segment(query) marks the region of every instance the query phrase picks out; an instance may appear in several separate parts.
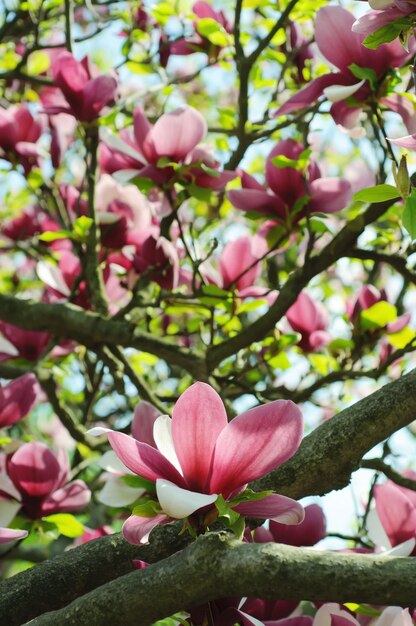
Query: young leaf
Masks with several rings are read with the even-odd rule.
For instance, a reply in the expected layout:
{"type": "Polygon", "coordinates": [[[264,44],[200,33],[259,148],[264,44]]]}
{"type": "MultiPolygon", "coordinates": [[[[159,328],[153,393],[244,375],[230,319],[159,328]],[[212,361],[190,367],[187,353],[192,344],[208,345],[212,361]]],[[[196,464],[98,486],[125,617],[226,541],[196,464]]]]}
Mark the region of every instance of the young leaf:
{"type": "Polygon", "coordinates": [[[84,530],[83,526],[72,514],[64,513],[60,513],[56,514],[53,514],[42,518],[43,520],[52,524],[56,526],[60,533],[66,537],[75,538],[83,534],[84,530]]]}
{"type": "Polygon", "coordinates": [[[353,201],[370,202],[383,202],[383,201],[396,199],[400,197],[400,193],[398,192],[397,188],[391,185],[385,184],[381,184],[376,186],[361,190],[354,195],[353,201]]]}
{"type": "Polygon", "coordinates": [[[395,306],[385,301],[379,301],[369,308],[362,311],[360,316],[361,318],[362,328],[370,330],[383,327],[397,319],[397,310],[395,306]]]}
{"type": "Polygon", "coordinates": [[[402,216],[402,222],[404,227],[408,232],[413,240],[416,239],[416,189],[412,189],[411,195],[406,198],[405,205],[402,216]]]}

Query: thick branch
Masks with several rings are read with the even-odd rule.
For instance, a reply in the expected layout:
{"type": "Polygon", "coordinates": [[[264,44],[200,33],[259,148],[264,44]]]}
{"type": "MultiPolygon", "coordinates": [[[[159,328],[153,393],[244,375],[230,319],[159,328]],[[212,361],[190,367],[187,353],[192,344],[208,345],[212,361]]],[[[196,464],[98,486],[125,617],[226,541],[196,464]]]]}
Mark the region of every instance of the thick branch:
{"type": "Polygon", "coordinates": [[[171,365],[177,365],[190,373],[197,379],[202,380],[206,379],[205,366],[203,360],[196,352],[178,347],[161,338],[157,338],[138,329],[134,323],[127,321],[117,321],[103,318],[99,314],[85,310],[75,305],[69,304],[53,304],[37,303],[0,294],[0,320],[7,322],[28,330],[41,331],[48,331],[58,336],[75,340],[84,345],[91,346],[102,343],[109,345],[118,345],[124,347],[131,347],[154,354],[165,360],[171,365]]]}
{"type": "Polygon", "coordinates": [[[132,559],[136,558],[150,562],[158,561],[185,547],[190,540],[190,535],[178,535],[181,523],[163,527],[163,541],[158,540],[159,534],[154,532],[152,544],[139,547],[128,543],[119,535],[106,536],[70,550],[0,583],[0,609],[1,623],[10,626],[18,626],[41,614],[64,606],[78,597],[113,579],[133,571],[132,559]]]}
{"type": "Polygon", "coordinates": [[[374,393],[351,406],[321,425],[305,438],[297,452],[288,462],[254,484],[255,490],[272,489],[294,498],[300,498],[309,495],[322,495],[334,489],[340,489],[348,484],[352,473],[359,468],[362,458],[371,448],[414,420],[416,413],[416,369],[398,380],[386,385],[374,393]]]}
{"type": "MultiPolygon", "coordinates": [[[[258,489],[273,489],[287,496],[298,498],[314,494],[323,494],[346,485],[353,470],[357,469],[365,452],[397,430],[411,422],[416,414],[416,369],[409,374],[383,388],[345,410],[319,427],[305,439],[296,455],[288,462],[252,486],[258,489]]],[[[16,576],[0,585],[0,615],[10,615],[8,625],[18,624],[23,610],[25,619],[38,615],[43,611],[63,606],[85,592],[130,570],[129,559],[136,558],[153,562],[181,548],[188,537],[178,535],[181,523],[156,528],[151,535],[149,546],[134,548],[118,539],[106,537],[87,544],[16,576]],[[73,581],[71,585],[66,585],[68,580],[73,581]]]]}
{"type": "Polygon", "coordinates": [[[282,288],[278,297],[269,311],[242,332],[228,340],[209,349],[207,357],[208,364],[211,371],[223,360],[254,342],[262,339],[267,335],[295,301],[298,295],[311,279],[327,269],[336,261],[349,253],[359,237],[364,231],[367,225],[375,221],[388,210],[395,201],[388,201],[370,205],[366,211],[349,222],[342,229],[326,247],[293,273],[282,288]]]}
{"type": "Polygon", "coordinates": [[[31,622],[32,626],[90,626],[92,614],[96,626],[109,626],[113,624],[144,626],[185,608],[200,605],[220,597],[254,597],[343,602],[362,602],[380,605],[411,605],[414,601],[414,581],[416,574],[416,559],[320,552],[276,544],[246,544],[238,542],[223,533],[204,536],[184,550],[149,568],[126,575],[84,596],[62,610],[42,616],[31,622]]]}

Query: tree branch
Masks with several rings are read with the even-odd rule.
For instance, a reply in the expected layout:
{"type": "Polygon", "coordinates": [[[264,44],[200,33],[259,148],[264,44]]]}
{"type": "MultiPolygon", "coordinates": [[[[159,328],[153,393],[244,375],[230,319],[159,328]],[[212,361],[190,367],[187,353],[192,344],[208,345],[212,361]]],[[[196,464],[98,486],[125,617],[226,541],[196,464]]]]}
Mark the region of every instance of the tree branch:
{"type": "Polygon", "coordinates": [[[267,544],[246,544],[235,540],[225,533],[216,533],[203,536],[184,550],[151,567],[128,574],[89,593],[62,610],[44,615],[31,622],[31,626],[90,626],[92,614],[97,626],[109,626],[116,623],[126,626],[144,626],[191,606],[197,606],[220,597],[251,597],[344,602],[362,602],[380,605],[411,605],[414,601],[414,581],[416,574],[416,559],[322,552],[271,543],[267,544]]]}
{"type": "Polygon", "coordinates": [[[330,267],[336,261],[347,254],[355,244],[358,238],[364,231],[367,225],[375,221],[388,210],[395,201],[388,201],[370,205],[367,210],[346,224],[342,229],[324,249],[317,254],[311,257],[307,263],[293,272],[281,290],[279,295],[275,302],[266,313],[242,332],[218,345],[213,346],[208,350],[207,361],[210,372],[222,361],[226,358],[237,353],[240,349],[248,347],[252,343],[262,339],[267,335],[295,301],[300,292],[308,283],[314,277],[330,267]]]}
{"type": "Polygon", "coordinates": [[[115,345],[134,348],[154,354],[160,358],[166,360],[169,365],[177,365],[190,373],[195,379],[206,380],[206,369],[202,356],[195,350],[191,351],[185,348],[178,347],[164,339],[155,337],[138,329],[135,324],[126,320],[120,321],[105,318],[94,312],[88,311],[69,303],[61,303],[49,304],[23,300],[0,294],[0,319],[4,321],[28,330],[45,331],[55,334],[60,337],[72,339],[86,346],[93,346],[97,344],[115,345]]]}

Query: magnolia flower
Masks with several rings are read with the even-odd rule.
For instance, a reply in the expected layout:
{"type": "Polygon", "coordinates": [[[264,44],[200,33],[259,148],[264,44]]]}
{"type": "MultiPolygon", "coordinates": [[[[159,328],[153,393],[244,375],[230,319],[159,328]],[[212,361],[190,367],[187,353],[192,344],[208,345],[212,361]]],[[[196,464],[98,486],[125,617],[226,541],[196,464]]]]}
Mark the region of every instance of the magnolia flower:
{"type": "MultiPolygon", "coordinates": [[[[379,81],[391,67],[402,67],[410,56],[398,41],[383,44],[376,50],[370,50],[362,45],[364,36],[351,30],[355,17],[345,9],[335,6],[327,6],[318,11],[315,23],[315,40],[320,51],[330,65],[335,67],[337,71],[322,75],[312,81],[304,88],[299,91],[277,110],[276,116],[283,115],[295,110],[309,106],[324,95],[332,104],[330,111],[335,122],[349,129],[353,129],[358,123],[362,108],[372,92],[367,79],[357,77],[351,69],[351,65],[372,70],[379,81]],[[352,95],[358,103],[351,106],[346,100],[352,95]]],[[[381,103],[396,112],[397,103],[394,98],[390,107],[390,97],[380,99],[381,103]]]]}
{"type": "Polygon", "coordinates": [[[68,106],[50,105],[45,107],[46,112],[53,115],[60,113],[68,113],[76,117],[79,121],[90,122],[96,119],[104,107],[112,103],[116,97],[117,87],[117,82],[114,76],[108,75],[96,76],[96,70],[91,64],[88,57],[84,57],[80,63],[67,51],[62,51],[52,62],[52,72],[55,85],[60,89],[66,100],[68,106]]]}
{"type": "Polygon", "coordinates": [[[183,106],[160,117],[154,125],[150,124],[141,108],[136,108],[133,115],[134,119],[133,129],[122,129],[119,138],[102,126],[101,133],[103,144],[100,151],[100,165],[102,170],[108,173],[113,173],[119,170],[126,170],[118,175],[119,179],[125,182],[137,175],[151,179],[157,185],[164,185],[176,174],[170,163],[176,163],[183,166],[180,178],[196,182],[197,185],[213,189],[221,189],[235,176],[234,172],[225,172],[215,171],[212,175],[208,170],[218,170],[219,164],[212,156],[206,147],[198,145],[207,133],[207,125],[201,114],[193,107],[183,106]],[[165,159],[167,163],[160,162],[165,159]]]}
{"type": "MultiPolygon", "coordinates": [[[[348,611],[340,607],[340,605],[335,603],[328,603],[321,606],[316,613],[314,618],[306,616],[290,617],[273,623],[279,626],[361,626],[359,621],[348,611]]],[[[380,616],[372,620],[369,626],[413,626],[413,622],[407,609],[392,606],[384,609],[380,616]]],[[[256,626],[262,626],[272,622],[261,622],[247,615],[246,620],[242,622],[246,625],[254,624],[256,626]]],[[[228,623],[223,625],[227,626],[228,623]]]]}
{"type": "Polygon", "coordinates": [[[26,174],[28,174],[32,166],[37,164],[37,160],[40,155],[40,150],[36,143],[40,136],[42,131],[42,126],[33,117],[27,106],[13,106],[6,109],[0,108],[0,158],[8,160],[14,164],[21,163],[23,166],[26,174]]]}
{"type": "MultiPolygon", "coordinates": [[[[385,483],[374,486],[374,493],[375,507],[371,509],[367,519],[367,526],[370,538],[382,552],[401,556],[416,555],[416,492],[398,485],[389,480],[385,483]]],[[[416,480],[416,472],[408,471],[406,477],[416,480]]]]}
{"type": "Polygon", "coordinates": [[[305,352],[312,352],[318,350],[330,341],[330,336],[327,331],[328,321],[328,317],[325,309],[321,303],[315,301],[305,292],[301,292],[293,305],[287,310],[286,317],[293,330],[300,333],[302,337],[298,344],[301,349],[305,352]]]}
{"type": "Polygon", "coordinates": [[[66,455],[61,450],[55,455],[45,444],[37,442],[31,442],[22,445],[9,459],[3,459],[4,468],[0,468],[1,513],[0,518],[0,524],[7,526],[20,509],[28,517],[32,519],[39,519],[52,513],[77,511],[85,507],[89,502],[91,494],[83,480],[76,480],[68,483],[69,471],[69,465],[66,455]]]}
{"type": "Polygon", "coordinates": [[[35,404],[38,398],[39,390],[37,380],[33,374],[29,373],[19,377],[0,388],[0,428],[13,425],[28,414],[35,404]]]}
{"type": "MultiPolygon", "coordinates": [[[[132,515],[124,524],[123,533],[126,539],[134,544],[142,542],[154,526],[171,518],[183,519],[199,511],[205,512],[211,509],[219,494],[226,500],[231,500],[244,490],[248,482],[256,479],[283,463],[295,453],[302,435],[302,417],[298,408],[290,401],[277,401],[251,409],[228,422],[224,406],[218,394],[206,383],[196,383],[181,395],[174,408],[172,418],[161,416],[154,421],[153,435],[156,447],[115,431],[99,427],[88,431],[90,435],[107,434],[110,444],[122,462],[134,473],[156,484],[156,493],[162,512],[151,518],[132,515]]],[[[260,500],[231,503],[234,510],[242,515],[278,519],[284,523],[296,524],[303,520],[303,508],[294,500],[272,493],[260,500]]]]}
{"type": "Polygon", "coordinates": [[[305,176],[297,167],[278,167],[273,163],[273,159],[280,156],[287,160],[297,161],[306,148],[302,144],[291,139],[287,139],[277,143],[266,159],[266,168],[265,177],[268,188],[267,189],[252,176],[245,172],[241,173],[242,189],[230,190],[227,195],[229,200],[235,207],[244,211],[251,211],[265,215],[280,223],[295,222],[310,212],[334,213],[341,210],[348,204],[351,194],[351,187],[348,181],[338,178],[321,177],[318,165],[311,160],[305,176]]]}
{"type": "Polygon", "coordinates": [[[49,333],[43,332],[25,330],[4,322],[0,321],[0,362],[19,357],[31,361],[37,361],[39,357],[43,354],[50,339],[49,333]]]}
{"type": "MultiPolygon", "coordinates": [[[[353,23],[352,28],[353,32],[360,33],[364,35],[368,35],[397,20],[401,20],[415,12],[415,5],[411,2],[407,2],[404,0],[370,0],[368,4],[373,10],[365,14],[359,18],[353,23]]],[[[412,23],[410,19],[407,26],[410,30],[412,23]]],[[[403,24],[403,30],[406,30],[406,26],[403,24]]]]}

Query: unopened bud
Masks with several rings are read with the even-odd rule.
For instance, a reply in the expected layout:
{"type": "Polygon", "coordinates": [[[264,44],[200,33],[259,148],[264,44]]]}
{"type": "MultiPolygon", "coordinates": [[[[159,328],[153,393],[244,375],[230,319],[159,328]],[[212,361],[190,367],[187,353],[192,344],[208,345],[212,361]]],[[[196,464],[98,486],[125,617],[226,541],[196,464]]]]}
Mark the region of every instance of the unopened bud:
{"type": "Polygon", "coordinates": [[[407,166],[406,156],[402,155],[398,170],[394,162],[392,172],[399,192],[402,198],[406,198],[410,192],[410,178],[408,173],[407,166]]]}

